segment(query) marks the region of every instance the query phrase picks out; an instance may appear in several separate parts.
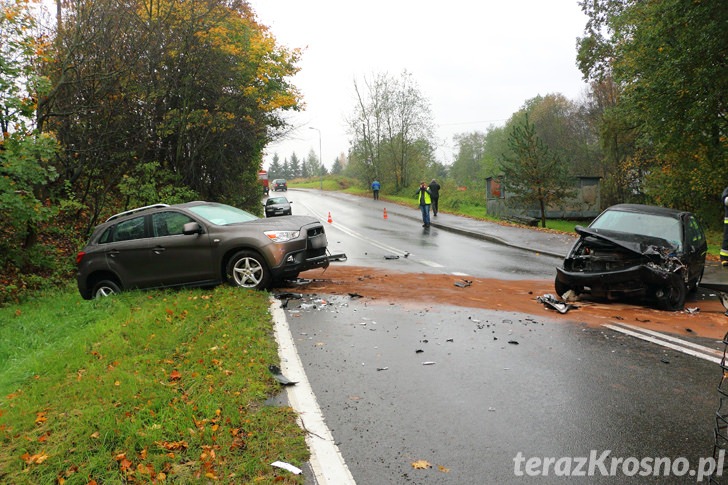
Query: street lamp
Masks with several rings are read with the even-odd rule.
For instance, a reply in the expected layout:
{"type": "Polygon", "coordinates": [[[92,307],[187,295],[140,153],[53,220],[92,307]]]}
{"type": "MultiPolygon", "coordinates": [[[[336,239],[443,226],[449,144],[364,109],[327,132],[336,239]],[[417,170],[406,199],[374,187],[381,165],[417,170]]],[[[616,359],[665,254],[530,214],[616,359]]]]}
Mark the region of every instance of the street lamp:
{"type": "Polygon", "coordinates": [[[323,164],[321,146],[321,131],[317,128],[313,127],[309,127],[309,129],[317,131],[319,136],[319,159],[320,167],[319,165],[320,181],[320,190],[323,190],[323,164]]]}

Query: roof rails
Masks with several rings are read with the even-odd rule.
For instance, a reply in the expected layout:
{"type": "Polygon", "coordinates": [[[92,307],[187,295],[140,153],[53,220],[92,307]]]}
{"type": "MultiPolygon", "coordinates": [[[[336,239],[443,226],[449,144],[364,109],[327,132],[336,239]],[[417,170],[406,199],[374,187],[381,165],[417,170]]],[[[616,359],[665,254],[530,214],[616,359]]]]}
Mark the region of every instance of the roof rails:
{"type": "Polygon", "coordinates": [[[137,208],[122,212],[109,217],[106,221],[107,222],[118,218],[124,216],[145,210],[149,209],[169,207],[168,204],[159,203],[155,204],[137,208]]]}

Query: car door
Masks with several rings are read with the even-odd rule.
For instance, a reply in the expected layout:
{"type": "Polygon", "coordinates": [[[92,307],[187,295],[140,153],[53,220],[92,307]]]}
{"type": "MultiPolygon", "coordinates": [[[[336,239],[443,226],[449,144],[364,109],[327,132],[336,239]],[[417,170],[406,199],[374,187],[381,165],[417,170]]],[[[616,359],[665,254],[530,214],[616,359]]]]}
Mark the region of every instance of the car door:
{"type": "Polygon", "coordinates": [[[158,286],[171,286],[220,280],[220,272],[214,263],[214,257],[207,233],[186,235],[182,232],[184,225],[190,222],[199,222],[186,214],[176,211],[165,211],[151,214],[151,228],[154,236],[150,254],[150,263],[156,273],[158,286]]]}
{"type": "Polygon", "coordinates": [[[117,223],[109,235],[109,239],[104,245],[104,253],[107,267],[118,275],[124,288],[143,288],[155,285],[155,272],[150,266],[150,249],[151,241],[146,226],[146,219],[143,215],[117,223]]]}

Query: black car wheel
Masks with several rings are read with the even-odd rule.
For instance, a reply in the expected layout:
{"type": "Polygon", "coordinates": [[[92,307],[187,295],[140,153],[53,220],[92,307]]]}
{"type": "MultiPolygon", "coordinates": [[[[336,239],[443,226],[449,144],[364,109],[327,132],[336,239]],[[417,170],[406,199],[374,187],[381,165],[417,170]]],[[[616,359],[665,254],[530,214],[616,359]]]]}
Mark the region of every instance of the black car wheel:
{"type": "Polygon", "coordinates": [[[681,281],[671,286],[658,290],[656,295],[658,298],[659,304],[662,309],[670,311],[678,311],[683,309],[686,297],[687,291],[686,285],[681,281]]]}
{"type": "Polygon", "coordinates": [[[111,280],[103,280],[95,284],[92,294],[94,298],[106,297],[115,294],[120,293],[121,289],[117,283],[111,280]]]}
{"type": "Polygon", "coordinates": [[[269,270],[263,258],[258,254],[252,251],[245,250],[237,253],[229,260],[226,272],[227,278],[229,283],[236,286],[261,290],[266,288],[270,285],[271,275],[269,270]]]}

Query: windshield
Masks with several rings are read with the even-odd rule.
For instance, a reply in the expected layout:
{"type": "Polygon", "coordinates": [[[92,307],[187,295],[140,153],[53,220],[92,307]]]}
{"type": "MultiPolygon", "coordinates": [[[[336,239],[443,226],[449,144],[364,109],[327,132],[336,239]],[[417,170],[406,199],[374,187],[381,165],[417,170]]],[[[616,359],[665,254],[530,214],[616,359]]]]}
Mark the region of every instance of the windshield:
{"type": "Polygon", "coordinates": [[[258,217],[243,210],[230,206],[222,204],[209,204],[189,207],[190,211],[205,219],[211,223],[217,225],[227,225],[250,221],[258,219],[258,217]]]}
{"type": "Polygon", "coordinates": [[[624,233],[633,234],[664,239],[680,249],[682,245],[681,228],[680,221],[674,218],[651,214],[630,212],[614,210],[610,210],[605,212],[598,218],[590,224],[589,228],[597,230],[605,230],[624,233]]]}

